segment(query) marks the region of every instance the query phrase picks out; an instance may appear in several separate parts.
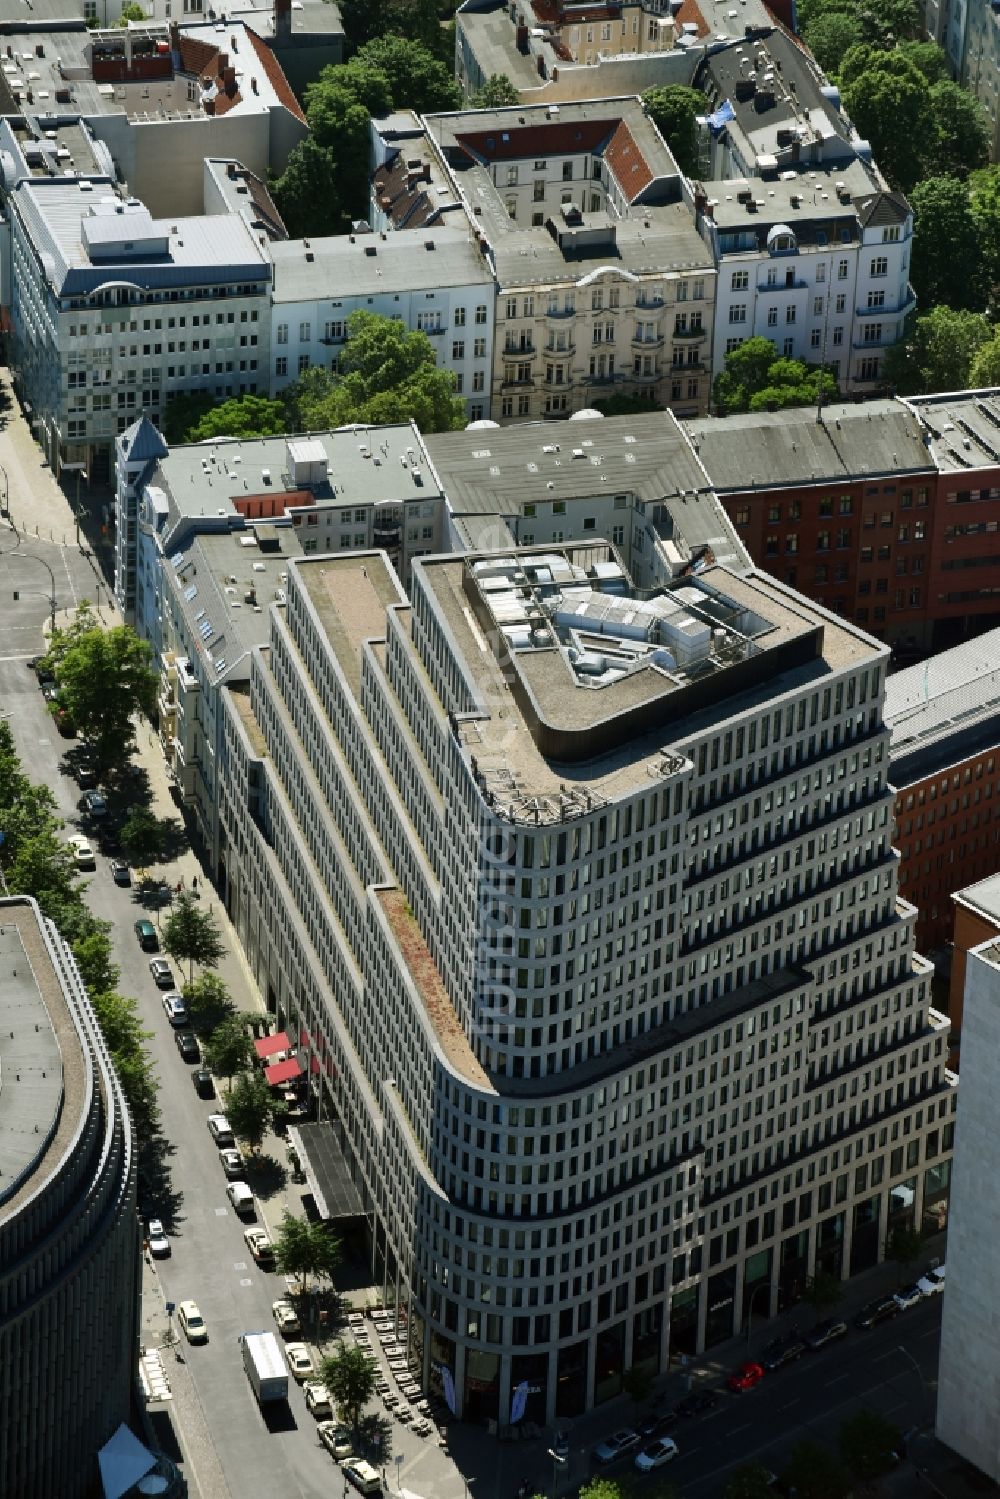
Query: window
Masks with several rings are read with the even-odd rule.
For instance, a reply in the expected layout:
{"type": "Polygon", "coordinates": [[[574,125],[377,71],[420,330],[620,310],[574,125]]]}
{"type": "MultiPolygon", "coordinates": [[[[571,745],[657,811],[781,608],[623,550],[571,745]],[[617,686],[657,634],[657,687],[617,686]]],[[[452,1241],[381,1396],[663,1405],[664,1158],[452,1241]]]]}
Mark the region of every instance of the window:
{"type": "Polygon", "coordinates": [[[475,317],[475,321],[477,325],[484,325],[487,320],[487,308],[483,303],[476,306],[475,317]]]}
{"type": "Polygon", "coordinates": [[[278,356],[275,361],[275,373],[277,377],[282,377],[287,375],[287,366],[288,362],[286,356],[278,356]]]}
{"type": "Polygon", "coordinates": [[[465,340],[455,339],[452,345],[452,356],[453,360],[460,360],[465,358],[465,340]]]}
{"type": "Polygon", "coordinates": [[[900,226],[897,225],[893,226],[887,226],[883,228],[882,239],[882,243],[898,242],[900,238],[900,226]]]}
{"type": "Polygon", "coordinates": [[[473,372],[473,390],[476,392],[482,392],[484,389],[484,373],[481,369],[473,372]]]}
{"type": "Polygon", "coordinates": [[[849,529],[844,528],[837,531],[837,539],[836,544],[839,549],[845,549],[849,547],[851,543],[851,533],[849,529]]]}
{"type": "Polygon", "coordinates": [[[310,367],[310,355],[303,353],[298,356],[297,367],[299,375],[310,367]]]}
{"type": "Polygon", "coordinates": [[[508,187],[517,185],[518,181],[518,166],[515,164],[507,166],[506,173],[506,184],[508,187]]]}
{"type": "Polygon", "coordinates": [[[801,502],[797,500],[789,501],[788,508],[788,519],[791,521],[796,521],[801,518],[801,502]]]}
{"type": "Polygon", "coordinates": [[[768,514],[767,518],[769,523],[780,522],[781,514],[780,505],[775,504],[768,507],[768,514]]]}
{"type": "Polygon", "coordinates": [[[417,318],[417,330],[429,333],[436,333],[441,331],[441,312],[436,310],[418,311],[417,318]]]}
{"type": "Polygon", "coordinates": [[[572,160],[567,160],[562,163],[562,181],[573,181],[573,164],[572,160]]]}
{"type": "Polygon", "coordinates": [[[309,342],[311,339],[311,322],[304,321],[299,323],[299,342],[309,342]]]}
{"type": "Polygon", "coordinates": [[[823,530],[817,533],[816,544],[817,551],[827,551],[830,547],[830,535],[829,531],[823,530]]]}
{"type": "Polygon", "coordinates": [[[285,323],[279,323],[276,329],[276,344],[287,344],[288,340],[288,325],[285,323]]]}
{"type": "Polygon", "coordinates": [[[842,280],[847,279],[849,272],[849,261],[846,259],[841,259],[838,263],[838,279],[842,280]]]}
{"type": "Polygon", "coordinates": [[[599,311],[603,309],[603,292],[601,288],[597,288],[592,291],[591,304],[591,309],[595,311],[599,311]]]}
{"type": "Polygon", "coordinates": [[[544,179],[536,179],[533,184],[533,201],[537,203],[543,202],[545,197],[545,184],[544,179]]]}
{"type": "Polygon", "coordinates": [[[826,277],[826,267],[824,263],[822,263],[816,267],[816,275],[815,279],[817,284],[824,284],[826,277]]]}
{"type": "Polygon", "coordinates": [[[862,341],[865,343],[881,343],[883,326],[881,322],[876,323],[866,323],[862,325],[862,341]]]}
{"type": "Polygon", "coordinates": [[[792,358],[794,355],[794,339],[791,337],[786,337],[783,341],[783,356],[786,358],[792,358]]]}
{"type": "Polygon", "coordinates": [[[873,258],[870,263],[870,275],[875,278],[887,276],[888,266],[887,256],[878,256],[873,258]]]}
{"type": "Polygon", "coordinates": [[[457,328],[464,327],[466,323],[466,310],[464,306],[455,307],[454,314],[454,326],[457,328]]]}
{"type": "Polygon", "coordinates": [[[770,556],[777,555],[779,548],[778,536],[772,533],[767,535],[765,539],[765,553],[770,556]]]}
{"type": "Polygon", "coordinates": [[[838,346],[842,345],[843,341],[844,330],[842,326],[836,326],[833,330],[832,342],[834,346],[838,346]]]}
{"type": "MultiPolygon", "coordinates": [[[[925,539],[926,522],[922,520],[917,520],[914,524],[914,541],[921,541],[925,539]]],[[[926,490],[921,492],[926,494],[926,490]]]]}
{"type": "Polygon", "coordinates": [[[740,270],[732,272],[731,279],[731,289],[735,291],[747,289],[749,279],[747,270],[740,270]]]}
{"type": "Polygon", "coordinates": [[[486,354],[486,340],[482,337],[477,337],[474,341],[474,358],[484,358],[486,354]]]}
{"type": "Polygon", "coordinates": [[[848,516],[852,514],[853,510],[853,502],[852,495],[841,495],[839,501],[839,514],[848,516]]]}
{"type": "Polygon", "coordinates": [[[457,394],[462,394],[464,390],[464,375],[460,373],[455,374],[455,390],[457,394]]]}
{"type": "Polygon", "coordinates": [[[873,381],[877,380],[879,372],[879,358],[870,357],[860,360],[859,379],[863,381],[873,381]]]}
{"type": "Polygon", "coordinates": [[[838,314],[843,314],[846,309],[846,296],[842,294],[836,297],[835,308],[835,312],[838,314]]]}
{"type": "Polygon", "coordinates": [[[767,313],[767,326],[776,326],[778,321],[778,308],[773,306],[768,308],[767,313]]]}
{"type": "Polygon", "coordinates": [[[885,303],[885,290],[879,290],[877,291],[869,291],[867,298],[867,307],[870,309],[876,309],[884,307],[885,303]]]}
{"type": "Polygon", "coordinates": [[[737,525],[748,525],[750,522],[750,511],[749,506],[738,506],[735,511],[735,521],[737,525]]]}
{"type": "Polygon", "coordinates": [[[730,353],[744,343],[745,339],[738,337],[731,337],[726,339],[725,350],[726,354],[730,353]]]}
{"type": "Polygon", "coordinates": [[[798,549],[798,538],[796,534],[787,534],[785,541],[785,550],[787,554],[796,554],[798,549]]]}
{"type": "Polygon", "coordinates": [[[791,305],[786,308],[786,324],[793,324],[796,322],[797,308],[793,305],[791,305]]]}
{"type": "Polygon", "coordinates": [[[746,304],[732,304],[729,309],[729,324],[746,323],[747,308],[746,304]]]}

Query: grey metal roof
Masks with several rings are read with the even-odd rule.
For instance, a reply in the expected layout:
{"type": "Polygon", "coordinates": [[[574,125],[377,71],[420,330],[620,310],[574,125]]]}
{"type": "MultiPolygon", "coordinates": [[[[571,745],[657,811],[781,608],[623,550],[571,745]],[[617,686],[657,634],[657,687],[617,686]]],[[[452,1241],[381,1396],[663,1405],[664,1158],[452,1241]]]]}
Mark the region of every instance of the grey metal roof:
{"type": "Polygon", "coordinates": [[[820,422],[814,407],[694,419],[684,423],[714,487],[722,494],[789,485],[934,471],[934,464],[923,441],[919,423],[903,402],[888,399],[856,404],[825,405],[820,422]]]}
{"type": "Polygon", "coordinates": [[[274,243],[271,248],[274,271],[274,303],[367,296],[387,293],[432,290],[454,286],[480,285],[492,287],[493,277],[472,237],[462,214],[457,228],[435,226],[410,234],[388,235],[385,239],[373,234],[345,235],[319,239],[295,240],[274,243]]]}
{"type": "Polygon", "coordinates": [[[1000,743],[1000,627],[887,677],[883,718],[890,730],[890,759],[896,784],[907,784],[994,742],[1000,743]]]}
{"type": "Polygon", "coordinates": [[[925,427],[931,451],[942,470],[964,471],[1000,464],[1000,388],[994,387],[912,398],[905,403],[918,415],[925,427]]]}
{"type": "Polygon", "coordinates": [[[124,432],[119,440],[125,457],[130,462],[145,462],[166,456],[168,449],[164,439],[148,417],[144,415],[124,432]]]}
{"type": "Polygon", "coordinates": [[[858,159],[831,165],[805,164],[792,175],[750,180],[754,206],[750,212],[745,201],[739,201],[737,182],[732,179],[707,180],[702,184],[712,206],[712,218],[721,230],[756,233],[759,249],[765,248],[767,231],[777,222],[785,223],[793,230],[800,244],[817,244],[817,230],[827,236],[825,244],[839,243],[841,227],[850,233],[850,242],[856,243],[859,236],[856,198],[872,190],[873,178],[869,168],[858,159]],[[849,197],[845,204],[838,196],[837,185],[842,182],[849,197]]]}
{"type": "Polygon", "coordinates": [[[477,64],[487,78],[495,74],[505,77],[517,88],[524,90],[538,89],[543,82],[534,59],[527,53],[519,50],[516,44],[516,32],[506,5],[499,0],[491,9],[460,9],[456,16],[456,26],[465,37],[477,64]]]}
{"type": "MultiPolygon", "coordinates": [[[[498,282],[502,289],[579,281],[606,266],[634,275],[662,276],[676,271],[707,272],[715,269],[711,252],[695,229],[691,212],[683,202],[647,209],[644,216],[617,221],[614,241],[588,247],[585,255],[568,254],[560,248],[545,228],[517,228],[500,225],[502,232],[491,238],[498,282]]],[[[583,215],[584,224],[598,216],[583,215]]]]}
{"type": "Polygon", "coordinates": [[[54,983],[51,963],[46,963],[47,991],[44,996],[27,948],[33,926],[38,948],[38,924],[27,902],[0,903],[0,1032],[3,1036],[0,1061],[0,1207],[37,1167],[47,1148],[64,1103],[63,1054],[45,1001],[59,1003],[65,1011],[65,1000],[57,1000],[58,985],[54,983]]]}
{"type": "Polygon", "coordinates": [[[973,908],[978,912],[1000,925],[1000,872],[954,893],[952,897],[955,901],[973,908]]]}

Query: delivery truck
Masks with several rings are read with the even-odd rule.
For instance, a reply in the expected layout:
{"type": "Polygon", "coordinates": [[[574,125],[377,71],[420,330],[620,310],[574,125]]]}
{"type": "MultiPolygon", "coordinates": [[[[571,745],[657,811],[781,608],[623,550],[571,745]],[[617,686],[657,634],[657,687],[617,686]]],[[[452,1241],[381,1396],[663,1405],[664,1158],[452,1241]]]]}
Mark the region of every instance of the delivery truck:
{"type": "Polygon", "coordinates": [[[260,1405],[286,1400],[288,1393],[288,1371],[282,1351],[275,1334],[269,1331],[245,1332],[241,1337],[244,1367],[251,1386],[260,1405]]]}

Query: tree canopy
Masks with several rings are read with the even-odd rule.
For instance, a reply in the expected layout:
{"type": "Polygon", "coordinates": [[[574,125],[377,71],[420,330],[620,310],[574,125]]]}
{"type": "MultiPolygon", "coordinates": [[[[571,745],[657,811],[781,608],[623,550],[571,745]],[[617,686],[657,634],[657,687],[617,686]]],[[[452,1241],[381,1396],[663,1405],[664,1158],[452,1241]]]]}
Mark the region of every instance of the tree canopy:
{"type": "Polygon", "coordinates": [[[520,101],[520,94],[512,82],[504,74],[493,74],[486,81],[473,95],[470,102],[474,109],[489,109],[517,105],[520,101]]]}
{"type": "Polygon", "coordinates": [[[243,1016],[235,1014],[221,1021],[205,1044],[204,1051],[207,1064],[215,1075],[227,1079],[227,1092],[231,1091],[232,1079],[251,1064],[254,1054],[253,1043],[243,1016]]]}
{"type": "Polygon", "coordinates": [[[214,406],[186,431],[181,441],[195,443],[221,437],[248,438],[281,435],[287,430],[283,403],[248,394],[214,406]]]}
{"type": "MultiPolygon", "coordinates": [[[[870,64],[852,78],[843,89],[844,103],[853,122],[862,137],[870,141],[875,158],[891,185],[908,193],[922,177],[927,163],[934,158],[939,143],[930,88],[925,77],[909,59],[897,52],[878,52],[872,56],[870,64]]],[[[842,72],[846,74],[852,59],[848,52],[842,72]]]]}
{"type": "Polygon", "coordinates": [[[363,1409],[374,1393],[378,1370],[377,1362],[358,1345],[347,1346],[340,1340],[334,1354],[320,1360],[319,1377],[349,1425],[356,1429],[363,1409]]]}
{"type": "Polygon", "coordinates": [[[66,706],[91,749],[99,775],[126,762],[134,749],[134,716],[139,713],[150,715],[155,706],[159,678],[152,666],[152,647],[128,625],[101,628],[89,610],[81,610],[68,628],[52,632],[49,655],[54,664],[61,702],[66,706]]]}
{"type": "Polygon", "coordinates": [[[838,392],[836,381],[829,371],[795,360],[778,356],[771,341],[761,335],[747,340],[726,355],[725,368],[716,377],[713,388],[714,400],[720,415],[744,411],[774,409],[815,403],[821,394],[824,400],[834,399],[838,392]]]}
{"type": "Polygon", "coordinates": [[[886,383],[899,393],[906,395],[967,388],[972,363],[980,348],[993,338],[993,329],[985,314],[937,306],[915,318],[904,339],[887,351],[883,374],[886,383]]]}
{"type": "Polygon", "coordinates": [[[666,141],[682,172],[689,177],[697,174],[697,117],[706,112],[706,99],[699,90],[680,85],[668,85],[647,89],[641,98],[646,111],[666,141]]]}
{"type": "Polygon", "coordinates": [[[326,1224],[297,1218],[286,1211],[273,1241],[276,1265],[279,1273],[299,1277],[303,1290],[307,1290],[310,1277],[324,1278],[331,1282],[342,1256],[341,1242],[330,1231],[326,1224]]]}
{"type": "Polygon", "coordinates": [[[953,176],[930,177],[916,185],[910,196],[914,217],[911,276],[920,309],[926,311],[939,304],[980,311],[984,304],[981,281],[976,271],[980,263],[980,234],[967,186],[953,176]],[[955,275],[956,266],[964,267],[962,276],[955,275]]]}
{"type": "Polygon", "coordinates": [[[121,841],[123,850],[134,867],[144,869],[163,860],[165,831],[163,822],[145,806],[136,803],[130,810],[121,828],[121,841]]]}
{"type": "Polygon", "coordinates": [[[287,1111],[286,1103],[273,1092],[263,1074],[258,1071],[245,1071],[237,1075],[227,1095],[226,1113],[234,1133],[249,1146],[253,1154],[259,1151],[267,1132],[287,1111]]]}
{"type": "Polygon", "coordinates": [[[726,1484],[723,1499],[773,1499],[775,1492],[772,1473],[763,1464],[753,1462],[743,1465],[734,1470],[726,1484]]]}
{"type": "Polygon", "coordinates": [[[176,899],[173,907],[163,924],[162,943],[164,950],[178,961],[189,963],[189,979],[193,980],[194,966],[215,968],[226,951],[217,919],[210,909],[203,908],[193,893],[184,891],[176,899]]]}
{"type": "Polygon", "coordinates": [[[864,1483],[871,1483],[887,1473],[895,1466],[901,1438],[899,1427],[875,1411],[862,1409],[845,1419],[841,1425],[838,1439],[840,1451],[844,1461],[854,1478],[864,1483]]]}

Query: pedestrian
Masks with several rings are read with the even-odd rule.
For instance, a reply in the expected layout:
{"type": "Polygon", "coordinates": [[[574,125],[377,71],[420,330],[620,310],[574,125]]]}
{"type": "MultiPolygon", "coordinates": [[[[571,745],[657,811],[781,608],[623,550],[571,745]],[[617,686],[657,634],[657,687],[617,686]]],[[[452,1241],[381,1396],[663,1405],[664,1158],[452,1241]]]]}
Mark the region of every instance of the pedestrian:
{"type": "Polygon", "coordinates": [[[196,875],[192,877],[192,890],[197,893],[198,887],[198,878],[196,875]]]}

